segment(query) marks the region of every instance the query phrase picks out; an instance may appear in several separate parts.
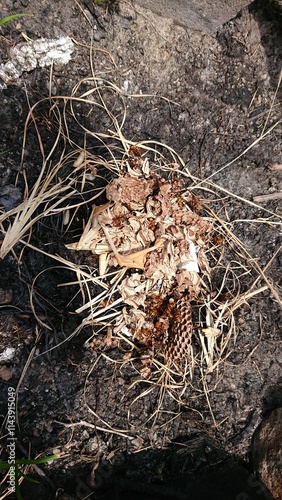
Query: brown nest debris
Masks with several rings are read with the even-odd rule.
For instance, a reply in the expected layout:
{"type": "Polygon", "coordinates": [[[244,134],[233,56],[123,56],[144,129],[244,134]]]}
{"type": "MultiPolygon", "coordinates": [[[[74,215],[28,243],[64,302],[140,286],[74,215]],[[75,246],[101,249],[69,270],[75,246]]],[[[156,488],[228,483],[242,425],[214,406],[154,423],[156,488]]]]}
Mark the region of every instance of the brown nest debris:
{"type": "Polygon", "coordinates": [[[95,206],[82,236],[78,242],[67,246],[77,250],[90,250],[99,257],[99,271],[101,276],[105,275],[111,267],[119,267],[127,269],[117,287],[123,303],[122,309],[115,318],[115,323],[112,327],[113,333],[125,335],[140,346],[141,350],[162,354],[165,359],[178,363],[191,356],[192,319],[191,314],[191,302],[196,301],[203,292],[201,274],[209,275],[209,265],[205,252],[209,242],[212,229],[211,223],[196,212],[200,206],[198,198],[186,190],[182,179],[174,177],[168,180],[151,171],[147,160],[142,160],[140,156],[131,157],[126,163],[126,171],[109,183],[106,189],[107,203],[102,206],[95,206]]]}

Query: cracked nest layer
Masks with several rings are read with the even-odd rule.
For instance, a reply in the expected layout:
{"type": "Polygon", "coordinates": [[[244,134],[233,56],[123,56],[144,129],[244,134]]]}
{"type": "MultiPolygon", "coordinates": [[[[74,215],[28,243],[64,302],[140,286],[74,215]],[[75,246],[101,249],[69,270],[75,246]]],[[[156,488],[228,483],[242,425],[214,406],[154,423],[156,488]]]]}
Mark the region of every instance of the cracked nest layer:
{"type": "Polygon", "coordinates": [[[123,308],[116,318],[113,332],[127,335],[142,348],[163,354],[165,358],[178,362],[191,355],[192,320],[191,315],[191,301],[196,300],[204,290],[201,274],[209,275],[209,266],[206,254],[212,229],[212,224],[196,212],[202,207],[197,197],[185,189],[183,180],[175,177],[168,180],[149,170],[149,163],[140,156],[133,156],[126,163],[126,169],[121,176],[112,180],[106,188],[107,203],[102,206],[94,206],[90,219],[79,241],[67,247],[78,250],[90,250],[99,257],[99,268],[100,276],[106,275],[109,266],[125,268],[124,278],[117,287],[123,303],[123,308]]]}

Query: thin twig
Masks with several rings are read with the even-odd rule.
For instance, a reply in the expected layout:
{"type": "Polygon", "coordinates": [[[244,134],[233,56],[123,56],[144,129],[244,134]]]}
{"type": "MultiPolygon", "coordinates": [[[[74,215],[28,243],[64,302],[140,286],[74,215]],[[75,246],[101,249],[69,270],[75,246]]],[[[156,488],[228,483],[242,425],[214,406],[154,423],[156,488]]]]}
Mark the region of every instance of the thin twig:
{"type": "Polygon", "coordinates": [[[270,194],[260,195],[253,197],[253,201],[256,202],[265,202],[275,200],[282,199],[282,192],[276,192],[270,194]]]}

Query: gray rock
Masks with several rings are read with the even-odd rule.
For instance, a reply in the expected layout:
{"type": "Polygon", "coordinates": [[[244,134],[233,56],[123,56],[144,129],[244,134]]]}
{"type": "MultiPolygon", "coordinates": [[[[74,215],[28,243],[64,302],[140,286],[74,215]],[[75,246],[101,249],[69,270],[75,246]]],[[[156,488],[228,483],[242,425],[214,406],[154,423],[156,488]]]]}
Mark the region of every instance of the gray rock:
{"type": "Polygon", "coordinates": [[[200,30],[211,34],[215,34],[218,28],[223,24],[236,16],[240,10],[251,3],[249,0],[213,0],[212,2],[207,0],[135,0],[135,3],[143,7],[151,10],[157,14],[173,19],[179,24],[195,30],[200,30]]]}
{"type": "Polygon", "coordinates": [[[264,420],[256,432],[254,437],[252,449],[252,459],[254,468],[260,477],[271,492],[274,498],[278,500],[282,498],[282,408],[277,408],[264,420]]]}
{"type": "Polygon", "coordinates": [[[22,194],[21,192],[16,186],[12,185],[7,185],[1,188],[0,189],[0,204],[4,207],[6,211],[8,211],[16,207],[22,200],[22,194]]]}

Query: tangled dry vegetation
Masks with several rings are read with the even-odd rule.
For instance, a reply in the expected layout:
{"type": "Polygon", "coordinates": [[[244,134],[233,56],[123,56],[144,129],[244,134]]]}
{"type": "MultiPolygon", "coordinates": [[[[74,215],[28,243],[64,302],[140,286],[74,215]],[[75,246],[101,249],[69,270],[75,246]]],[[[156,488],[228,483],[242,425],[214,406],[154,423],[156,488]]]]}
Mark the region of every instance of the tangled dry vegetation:
{"type": "MultiPolygon", "coordinates": [[[[220,365],[236,347],[237,329],[234,312],[252,297],[268,289],[282,306],[278,292],[267,277],[267,270],[276,253],[263,270],[233,232],[233,222],[229,220],[225,200],[236,196],[217,185],[211,179],[219,170],[206,179],[200,179],[192,175],[182,159],[168,146],[150,141],[135,144],[124,137],[122,131],[126,116],[126,96],[113,84],[94,75],[78,83],[71,96],[49,97],[31,107],[26,122],[22,162],[31,127],[36,131],[42,158],[42,167],[38,178],[30,189],[26,178],[25,198],[20,205],[7,212],[1,211],[0,221],[3,238],[0,253],[1,259],[11,251],[16,259],[21,260],[26,246],[45,254],[30,242],[32,231],[43,217],[61,217],[64,235],[70,232],[77,213],[83,205],[92,206],[90,218],[81,229],[80,240],[67,244],[69,259],[52,254],[54,260],[74,272],[83,303],[76,312],[84,318],[67,341],[87,327],[93,331],[87,343],[100,353],[90,371],[104,358],[113,363],[133,364],[140,376],[134,384],[140,383],[138,399],[157,387],[161,394],[167,393],[178,402],[183,403],[186,388],[199,381],[208,399],[208,375],[219,370],[220,365]],[[47,154],[37,124],[37,109],[43,104],[48,106],[48,120],[57,126],[57,138],[47,154]],[[109,125],[105,132],[89,130],[80,117],[91,114],[93,110],[106,115],[109,125]],[[98,257],[95,266],[87,268],[72,261],[73,251],[90,251],[98,257]],[[71,119],[84,132],[84,147],[78,146],[72,138],[69,125],[71,119]],[[107,104],[113,94],[119,100],[122,111],[117,118],[107,104]],[[110,346],[119,347],[120,359],[113,359],[104,350],[110,346]],[[100,145],[104,154],[95,154],[88,145],[90,138],[100,145]],[[243,275],[249,279],[248,289],[240,289],[243,275]]],[[[276,227],[281,223],[281,217],[264,208],[265,216],[255,222],[276,227]]],[[[241,157],[275,128],[280,121],[268,128],[271,107],[261,136],[241,153],[241,157]]],[[[251,200],[239,199],[243,203],[262,210],[261,206],[251,200]]],[[[232,162],[223,166],[220,170],[225,170],[239,158],[235,158],[232,162]]],[[[39,325],[47,327],[39,317],[39,325]]]]}

